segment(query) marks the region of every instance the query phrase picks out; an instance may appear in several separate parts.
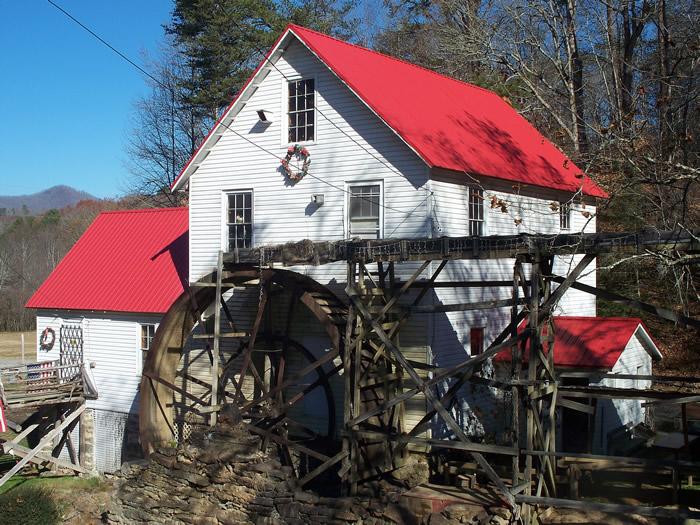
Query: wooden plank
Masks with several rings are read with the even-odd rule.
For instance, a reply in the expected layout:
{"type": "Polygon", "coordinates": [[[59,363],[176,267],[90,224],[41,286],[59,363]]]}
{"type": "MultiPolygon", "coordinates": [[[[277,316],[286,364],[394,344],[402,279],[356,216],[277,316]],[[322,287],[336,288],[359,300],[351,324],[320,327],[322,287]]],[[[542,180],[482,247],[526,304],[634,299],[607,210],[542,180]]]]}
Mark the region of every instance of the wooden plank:
{"type": "Polygon", "coordinates": [[[551,506],[559,508],[568,508],[586,511],[597,511],[609,513],[624,514],[628,515],[633,514],[656,517],[677,519],[678,518],[700,518],[700,512],[677,508],[670,508],[616,504],[579,500],[572,500],[557,498],[529,496],[525,495],[515,495],[516,502],[547,506],[551,506]]]}
{"type": "Polygon", "coordinates": [[[432,305],[405,307],[404,309],[412,313],[426,314],[431,313],[439,313],[482,310],[509,307],[516,305],[526,304],[524,299],[518,300],[514,303],[512,299],[504,299],[502,300],[495,300],[467,303],[432,305]]]}
{"type": "Polygon", "coordinates": [[[9,453],[13,449],[15,445],[19,444],[21,440],[28,436],[28,435],[40,425],[36,424],[32,424],[22,431],[16,436],[11,440],[4,443],[0,443],[0,449],[2,449],[5,454],[9,453]]]}
{"type": "Polygon", "coordinates": [[[441,449],[452,449],[473,452],[511,456],[515,456],[519,455],[520,451],[512,447],[493,445],[473,442],[467,443],[460,441],[422,438],[405,435],[394,435],[378,432],[359,430],[354,432],[359,435],[365,437],[380,440],[387,440],[403,444],[411,443],[441,449]]]}
{"type": "MultiPolygon", "coordinates": [[[[512,287],[513,283],[512,281],[491,280],[485,280],[481,281],[443,281],[431,283],[427,281],[417,281],[410,286],[413,288],[481,288],[512,287]]],[[[402,283],[398,283],[393,287],[396,288],[401,287],[402,283]]]]}
{"type": "Polygon", "coordinates": [[[556,405],[562,407],[570,409],[592,415],[595,413],[595,408],[590,405],[580,403],[557,396],[556,405]]]}
{"type": "Polygon", "coordinates": [[[692,396],[687,396],[674,399],[659,400],[653,401],[648,401],[642,404],[643,407],[649,406],[666,405],[671,405],[680,404],[684,406],[689,403],[700,403],[700,395],[696,395],[692,396]]]}
{"type": "Polygon", "coordinates": [[[293,441],[284,438],[272,432],[255,426],[251,424],[243,423],[244,427],[251,432],[255,433],[279,444],[285,446],[298,450],[310,456],[325,462],[329,459],[329,457],[293,441]]]}
{"type": "Polygon", "coordinates": [[[347,452],[343,450],[339,452],[339,453],[320,464],[320,465],[310,472],[299,481],[299,485],[303,487],[305,485],[318,476],[342,460],[347,456],[347,452]]]}
{"type": "MultiPolygon", "coordinates": [[[[210,406],[214,407],[218,405],[219,372],[220,350],[220,332],[221,310],[220,304],[222,291],[223,251],[219,249],[217,261],[215,298],[214,303],[215,307],[214,312],[214,335],[212,353],[211,376],[211,387],[210,406]]],[[[215,426],[217,419],[217,411],[211,411],[209,422],[210,426],[215,426]]]]}
{"type": "MultiPolygon", "coordinates": [[[[66,419],[45,435],[36,447],[30,451],[14,466],[0,478],[0,487],[15,474],[18,472],[38,454],[40,454],[42,449],[52,442],[53,438],[60,433],[85,410],[86,406],[83,404],[69,415],[66,419]]],[[[82,470],[79,466],[75,466],[77,469],[82,470]]]]}
{"type": "Polygon", "coordinates": [[[148,372],[144,370],[143,375],[144,375],[153,381],[157,381],[175,392],[176,392],[193,401],[198,404],[206,405],[211,403],[207,403],[205,399],[196,396],[190,392],[166,380],[148,372]]]}
{"type": "MultiPolygon", "coordinates": [[[[83,474],[88,473],[88,471],[76,463],[71,463],[56,457],[53,457],[44,453],[39,453],[34,456],[32,462],[45,464],[46,463],[52,463],[59,467],[77,472],[83,474]]],[[[30,449],[21,445],[12,445],[12,453],[18,456],[23,457],[32,452],[33,449],[30,449]]]]}
{"type": "Polygon", "coordinates": [[[288,244],[241,250],[236,253],[225,253],[225,263],[235,262],[259,264],[263,249],[265,261],[282,263],[287,266],[302,264],[321,265],[336,261],[373,262],[473,259],[513,259],[519,256],[531,256],[538,249],[543,256],[578,254],[630,253],[635,254],[643,250],[660,251],[671,249],[681,252],[694,252],[700,250],[700,243],[696,240],[698,233],[678,231],[644,232],[620,232],[574,233],[554,235],[538,234],[499,235],[494,236],[399,239],[377,239],[357,241],[327,241],[315,242],[310,250],[308,241],[298,241],[304,249],[296,250],[288,244]]]}
{"type": "Polygon", "coordinates": [[[644,458],[621,456],[611,456],[581,453],[562,452],[535,450],[522,450],[520,453],[535,456],[547,456],[565,460],[567,461],[586,462],[593,464],[625,465],[645,467],[673,467],[691,470],[700,470],[700,462],[695,462],[684,460],[679,460],[648,458],[644,458]]]}
{"type": "MultiPolygon", "coordinates": [[[[700,320],[694,319],[664,308],[659,307],[637,300],[628,298],[621,295],[588,285],[581,283],[574,283],[570,287],[600,297],[606,300],[634,308],[686,327],[691,327],[700,330],[700,320]]],[[[559,276],[552,276],[548,278],[555,282],[562,282],[563,278],[559,276]]]]}

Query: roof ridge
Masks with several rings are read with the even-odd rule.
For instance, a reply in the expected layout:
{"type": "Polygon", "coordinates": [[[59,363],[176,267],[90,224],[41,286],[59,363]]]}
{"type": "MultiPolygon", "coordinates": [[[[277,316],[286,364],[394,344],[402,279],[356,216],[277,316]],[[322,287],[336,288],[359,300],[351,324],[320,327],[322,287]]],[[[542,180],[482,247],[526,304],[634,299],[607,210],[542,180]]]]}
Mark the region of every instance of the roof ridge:
{"type": "Polygon", "coordinates": [[[457,83],[462,84],[471,88],[478,89],[496,97],[506,103],[505,99],[499,95],[494,91],[487,88],[440,73],[420,65],[412,63],[404,59],[389,55],[361,45],[346,41],[300,25],[289,23],[288,28],[298,28],[338,42],[350,46],[390,59],[408,66],[457,83]]]}
{"type": "Polygon", "coordinates": [[[185,205],[180,207],[151,208],[123,209],[125,210],[106,210],[101,212],[100,215],[105,214],[117,214],[140,213],[170,212],[173,211],[183,211],[189,209],[185,205]]]}
{"type": "Polygon", "coordinates": [[[602,320],[625,321],[635,321],[642,322],[642,319],[638,317],[632,317],[614,316],[610,317],[604,316],[576,316],[562,315],[560,316],[554,316],[555,319],[593,319],[602,320]]]}

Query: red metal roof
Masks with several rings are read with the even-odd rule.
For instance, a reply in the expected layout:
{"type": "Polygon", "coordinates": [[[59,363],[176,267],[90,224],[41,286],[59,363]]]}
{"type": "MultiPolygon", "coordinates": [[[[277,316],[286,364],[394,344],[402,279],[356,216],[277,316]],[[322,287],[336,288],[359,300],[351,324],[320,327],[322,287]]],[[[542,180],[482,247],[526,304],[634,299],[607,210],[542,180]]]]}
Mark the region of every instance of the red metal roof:
{"type": "MultiPolygon", "coordinates": [[[[637,318],[607,317],[590,317],[560,316],[554,318],[555,328],[554,357],[555,366],[564,367],[591,368],[612,369],[637,329],[641,326],[646,330],[641,319],[637,318]]],[[[503,362],[511,360],[511,355],[508,351],[497,354],[494,360],[503,362]]],[[[523,357],[526,362],[529,352],[529,347],[523,357]]],[[[519,329],[523,330],[524,322],[519,329]]]]}
{"type": "MultiPolygon", "coordinates": [[[[609,195],[589,178],[565,155],[534,128],[530,123],[494,92],[444,76],[407,62],[360,47],[296,25],[289,25],[283,33],[281,39],[290,32],[304,44],[380,118],[404,140],[429,166],[508,180],[512,182],[574,192],[581,188],[586,195],[605,198],[609,195]]],[[[182,173],[189,168],[189,161],[182,173]]]]}
{"type": "Polygon", "coordinates": [[[188,208],[156,209],[102,212],[94,221],[26,304],[27,308],[88,310],[153,313],[164,313],[184,290],[188,279],[188,208]]]}

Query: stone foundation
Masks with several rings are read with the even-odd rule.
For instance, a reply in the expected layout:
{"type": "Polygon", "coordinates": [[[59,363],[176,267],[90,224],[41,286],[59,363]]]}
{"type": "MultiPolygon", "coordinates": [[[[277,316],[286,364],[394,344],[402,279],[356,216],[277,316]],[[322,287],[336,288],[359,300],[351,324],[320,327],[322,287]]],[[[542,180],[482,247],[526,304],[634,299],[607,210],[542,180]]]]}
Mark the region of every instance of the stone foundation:
{"type": "MultiPolygon", "coordinates": [[[[106,518],[112,524],[143,524],[147,523],[217,525],[250,524],[260,525],[321,523],[338,524],[380,524],[407,523],[411,524],[488,523],[497,516],[479,509],[471,512],[452,506],[435,513],[430,505],[418,505],[405,501],[398,490],[387,490],[381,498],[335,498],[323,497],[300,489],[290,467],[282,466],[273,455],[260,452],[260,439],[234,426],[220,425],[214,432],[193,436],[202,446],[182,445],[176,448],[162,448],[152,454],[150,460],[125,465],[117,476],[117,496],[106,518]]],[[[497,523],[508,523],[499,519],[497,523]]]]}

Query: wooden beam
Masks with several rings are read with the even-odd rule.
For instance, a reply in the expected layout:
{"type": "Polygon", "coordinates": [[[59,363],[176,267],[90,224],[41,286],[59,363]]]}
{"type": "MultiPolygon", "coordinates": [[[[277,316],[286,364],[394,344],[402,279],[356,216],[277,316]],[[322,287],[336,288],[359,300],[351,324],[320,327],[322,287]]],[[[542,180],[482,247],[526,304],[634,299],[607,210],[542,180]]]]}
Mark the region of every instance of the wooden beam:
{"type": "Polygon", "coordinates": [[[320,464],[320,465],[310,472],[299,481],[299,485],[303,487],[305,485],[318,476],[346,457],[348,453],[344,450],[339,452],[339,453],[320,464]]]}
{"type": "Polygon", "coordinates": [[[643,407],[649,406],[662,405],[669,405],[680,404],[684,406],[689,403],[700,403],[700,395],[696,395],[692,396],[687,396],[674,399],[657,400],[653,401],[648,401],[642,404],[643,407]]]}
{"type": "Polygon", "coordinates": [[[468,311],[492,309],[499,308],[508,307],[525,304],[525,299],[520,299],[515,302],[511,299],[505,299],[501,300],[495,300],[467,303],[432,305],[405,307],[404,309],[412,313],[417,313],[421,314],[468,311]]]}
{"type": "Polygon", "coordinates": [[[244,427],[251,432],[262,436],[281,445],[296,449],[310,456],[325,462],[329,459],[329,457],[293,441],[284,438],[272,432],[247,423],[243,423],[244,427]]]}
{"type": "MultiPolygon", "coordinates": [[[[683,326],[700,330],[700,320],[694,319],[664,308],[659,307],[637,300],[628,298],[621,295],[588,285],[581,283],[574,283],[570,286],[577,290],[589,293],[603,299],[637,309],[683,326]]],[[[563,282],[563,278],[555,275],[548,278],[555,282],[563,282]]]]}
{"type": "Polygon", "coordinates": [[[353,432],[363,437],[380,440],[387,440],[403,444],[416,444],[441,449],[452,449],[490,454],[494,454],[510,456],[516,456],[520,453],[517,448],[510,447],[471,442],[467,443],[460,441],[420,438],[407,435],[395,435],[378,432],[358,430],[353,432]]]}
{"type": "Polygon", "coordinates": [[[580,500],[571,500],[558,498],[542,497],[523,495],[515,495],[516,502],[536,505],[557,507],[558,508],[568,508],[586,511],[597,511],[609,513],[624,514],[628,515],[633,514],[656,517],[676,519],[679,518],[700,518],[700,512],[683,509],[614,504],[580,500]]]}
{"type": "MultiPolygon", "coordinates": [[[[212,353],[211,376],[211,387],[210,406],[214,407],[218,405],[220,347],[220,328],[221,316],[222,286],[223,258],[223,250],[218,252],[216,276],[216,287],[214,305],[215,305],[214,316],[214,336],[212,353]]],[[[217,411],[212,411],[210,415],[209,423],[211,427],[215,426],[217,421],[217,411]]]]}
{"type": "MultiPolygon", "coordinates": [[[[44,436],[36,447],[29,452],[14,466],[0,478],[0,487],[15,474],[18,472],[47,446],[59,434],[77,418],[81,415],[87,406],[83,404],[75,410],[62,422],[56,425],[54,429],[49,432],[44,436]]],[[[79,466],[75,466],[78,470],[82,470],[79,466]]]]}
{"type": "Polygon", "coordinates": [[[557,397],[556,405],[562,407],[592,415],[595,413],[595,408],[591,405],[575,402],[561,397],[557,397]]]}
{"type": "Polygon", "coordinates": [[[645,232],[623,232],[575,233],[554,235],[538,234],[526,234],[497,236],[400,239],[378,239],[355,241],[332,241],[312,242],[308,240],[298,241],[299,251],[287,244],[240,250],[238,254],[226,253],[225,263],[259,264],[263,249],[266,261],[292,266],[301,264],[320,265],[338,261],[347,261],[367,263],[375,262],[474,259],[513,259],[519,257],[529,257],[537,251],[543,256],[579,254],[629,253],[636,254],[642,251],[662,251],[695,252],[700,251],[700,244],[696,239],[697,233],[676,231],[645,232]]]}

